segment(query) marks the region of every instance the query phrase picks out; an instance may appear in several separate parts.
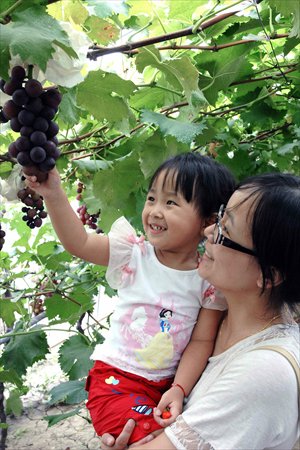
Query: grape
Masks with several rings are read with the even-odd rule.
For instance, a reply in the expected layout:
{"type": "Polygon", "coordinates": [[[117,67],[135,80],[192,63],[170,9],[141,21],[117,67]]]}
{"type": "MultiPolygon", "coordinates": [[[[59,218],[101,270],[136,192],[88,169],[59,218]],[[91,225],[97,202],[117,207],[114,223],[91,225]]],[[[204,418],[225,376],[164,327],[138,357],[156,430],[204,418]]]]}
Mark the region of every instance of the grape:
{"type": "Polygon", "coordinates": [[[40,112],[40,116],[50,121],[51,120],[55,117],[56,111],[55,109],[48,106],[45,106],[40,112]]]}
{"type": "Polygon", "coordinates": [[[44,161],[39,164],[39,169],[43,172],[48,172],[54,168],[55,166],[55,159],[51,157],[47,157],[44,161]]]}
{"type": "Polygon", "coordinates": [[[4,79],[0,79],[0,88],[3,93],[4,91],[5,80],[4,79]]]}
{"type": "Polygon", "coordinates": [[[62,99],[62,97],[58,90],[56,89],[50,89],[43,93],[42,100],[44,104],[52,108],[57,108],[59,105],[62,99]]]}
{"type": "Polygon", "coordinates": [[[3,109],[3,111],[5,115],[8,119],[13,119],[11,118],[17,117],[22,108],[16,104],[13,100],[9,100],[4,104],[3,109]]]}
{"type": "Polygon", "coordinates": [[[0,112],[0,123],[7,123],[9,120],[4,113],[2,109],[0,112]]]}
{"type": "Polygon", "coordinates": [[[23,136],[25,136],[29,137],[33,131],[34,131],[32,127],[26,126],[22,126],[20,130],[20,134],[23,136]]]}
{"type": "Polygon", "coordinates": [[[28,80],[25,85],[25,90],[29,97],[35,98],[40,96],[43,92],[43,88],[40,82],[36,80],[32,79],[30,80],[28,80]]]}
{"type": "Polygon", "coordinates": [[[41,117],[37,117],[34,122],[33,124],[33,128],[36,130],[40,131],[45,132],[47,131],[49,127],[49,123],[48,122],[45,118],[41,117]]]}
{"type": "Polygon", "coordinates": [[[14,158],[16,158],[19,152],[19,151],[16,146],[16,143],[14,142],[10,144],[8,150],[10,156],[14,158]]]}
{"type": "Polygon", "coordinates": [[[20,106],[24,105],[28,102],[29,98],[24,88],[22,88],[15,91],[12,96],[12,99],[14,103],[20,106]]]}
{"type": "Polygon", "coordinates": [[[54,136],[48,140],[50,140],[50,141],[54,142],[55,145],[58,145],[59,142],[56,136],[54,136]]]}
{"type": "Polygon", "coordinates": [[[25,69],[21,66],[14,66],[11,72],[11,78],[15,80],[23,81],[26,75],[25,69]]]}
{"type": "Polygon", "coordinates": [[[33,123],[35,119],[35,115],[31,112],[24,109],[18,115],[18,119],[21,124],[27,126],[31,126],[33,123]]]}
{"type": "Polygon", "coordinates": [[[10,80],[6,82],[3,89],[4,93],[5,93],[8,95],[13,95],[13,94],[16,90],[21,88],[22,86],[22,82],[17,80],[10,80]]]}
{"type": "Polygon", "coordinates": [[[40,227],[42,224],[42,219],[45,219],[47,217],[47,213],[48,212],[44,211],[44,206],[42,197],[30,188],[26,187],[26,188],[19,190],[17,194],[18,198],[28,207],[22,207],[22,212],[26,213],[22,216],[22,220],[26,222],[27,226],[32,229],[36,227],[40,227]]]}
{"type": "Polygon", "coordinates": [[[46,134],[47,134],[47,137],[50,138],[54,137],[58,133],[59,129],[58,125],[55,122],[51,121],[50,122],[49,127],[46,134]]]}
{"type": "Polygon", "coordinates": [[[32,148],[30,152],[30,156],[31,160],[35,163],[39,163],[43,162],[46,158],[46,152],[43,147],[36,146],[32,148]]]}
{"type": "Polygon", "coordinates": [[[10,120],[10,126],[13,131],[18,132],[21,130],[22,126],[22,125],[19,121],[17,117],[15,117],[10,120]]]}
{"type": "Polygon", "coordinates": [[[43,108],[43,104],[41,98],[37,97],[38,98],[32,98],[28,101],[24,107],[25,107],[25,109],[32,112],[36,115],[37,115],[41,112],[43,108]]]}
{"type": "Polygon", "coordinates": [[[4,230],[1,229],[1,223],[0,226],[0,252],[2,249],[5,241],[4,238],[6,234],[4,231],[4,230]]]}
{"type": "Polygon", "coordinates": [[[30,139],[33,144],[37,146],[41,146],[46,143],[47,139],[46,134],[41,131],[35,131],[31,134],[30,139]]]}
{"type": "Polygon", "coordinates": [[[25,136],[21,136],[15,141],[15,145],[19,152],[25,152],[29,150],[30,150],[31,146],[30,140],[25,136]]]}
{"type": "Polygon", "coordinates": [[[22,151],[17,154],[17,160],[20,165],[25,166],[29,166],[33,163],[32,162],[27,152],[22,151]]]}

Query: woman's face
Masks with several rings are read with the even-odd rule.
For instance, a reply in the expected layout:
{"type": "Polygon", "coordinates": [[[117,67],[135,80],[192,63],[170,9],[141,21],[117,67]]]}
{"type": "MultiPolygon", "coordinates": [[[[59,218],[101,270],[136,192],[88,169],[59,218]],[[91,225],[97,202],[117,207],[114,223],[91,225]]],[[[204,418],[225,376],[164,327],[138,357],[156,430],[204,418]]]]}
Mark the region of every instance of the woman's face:
{"type": "MultiPolygon", "coordinates": [[[[215,225],[205,228],[205,234],[208,239],[205,246],[206,250],[199,265],[199,272],[200,276],[207,280],[218,289],[224,293],[229,292],[250,292],[258,289],[258,281],[260,278],[260,268],[255,257],[220,244],[214,244],[216,238],[217,232],[215,225]]],[[[253,202],[253,198],[240,204],[247,196],[247,191],[236,191],[231,197],[226,207],[225,213],[220,223],[223,235],[238,244],[249,249],[253,249],[251,233],[251,223],[252,219],[251,206],[253,202]]]]}

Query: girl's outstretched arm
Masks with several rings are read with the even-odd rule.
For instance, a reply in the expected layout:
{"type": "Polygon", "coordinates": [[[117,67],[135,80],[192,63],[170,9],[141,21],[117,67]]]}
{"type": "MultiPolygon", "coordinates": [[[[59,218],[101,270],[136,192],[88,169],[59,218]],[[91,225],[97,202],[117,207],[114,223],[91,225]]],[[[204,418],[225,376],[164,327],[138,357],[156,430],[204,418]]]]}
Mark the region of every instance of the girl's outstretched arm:
{"type": "Polygon", "coordinates": [[[43,196],[50,219],[57,235],[64,248],[71,254],[89,262],[105,266],[108,265],[109,255],[109,244],[108,237],[103,235],[99,235],[95,233],[87,233],[81,221],[72,207],[62,187],[60,176],[57,170],[53,169],[48,174],[47,180],[41,183],[38,182],[35,176],[29,176],[25,175],[27,186],[43,196]]]}

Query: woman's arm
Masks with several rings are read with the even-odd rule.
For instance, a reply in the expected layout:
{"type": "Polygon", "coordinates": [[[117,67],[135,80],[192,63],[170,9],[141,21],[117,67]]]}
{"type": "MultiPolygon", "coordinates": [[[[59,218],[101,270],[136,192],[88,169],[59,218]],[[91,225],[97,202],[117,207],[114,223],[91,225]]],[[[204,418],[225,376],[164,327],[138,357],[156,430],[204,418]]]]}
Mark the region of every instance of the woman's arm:
{"type": "Polygon", "coordinates": [[[41,183],[37,182],[35,176],[26,176],[26,183],[29,187],[43,196],[50,219],[57,235],[64,248],[71,254],[89,262],[107,266],[109,259],[109,244],[108,237],[94,233],[87,233],[81,221],[73,209],[61,185],[60,175],[55,168],[48,173],[48,177],[46,181],[41,183]]]}

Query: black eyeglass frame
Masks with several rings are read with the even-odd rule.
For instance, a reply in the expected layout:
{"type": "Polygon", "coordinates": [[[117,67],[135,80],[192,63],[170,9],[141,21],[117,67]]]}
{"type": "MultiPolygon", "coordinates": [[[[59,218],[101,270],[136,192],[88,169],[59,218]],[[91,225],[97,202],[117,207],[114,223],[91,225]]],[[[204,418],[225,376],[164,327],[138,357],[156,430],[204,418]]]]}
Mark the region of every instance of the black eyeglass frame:
{"type": "Polygon", "coordinates": [[[221,219],[223,218],[225,211],[225,206],[226,205],[222,204],[217,215],[215,227],[214,232],[214,244],[219,244],[232,249],[252,256],[256,256],[256,255],[255,251],[247,248],[239,244],[224,236],[222,230],[221,219]],[[216,228],[218,232],[216,237],[215,239],[215,234],[216,228]]]}

